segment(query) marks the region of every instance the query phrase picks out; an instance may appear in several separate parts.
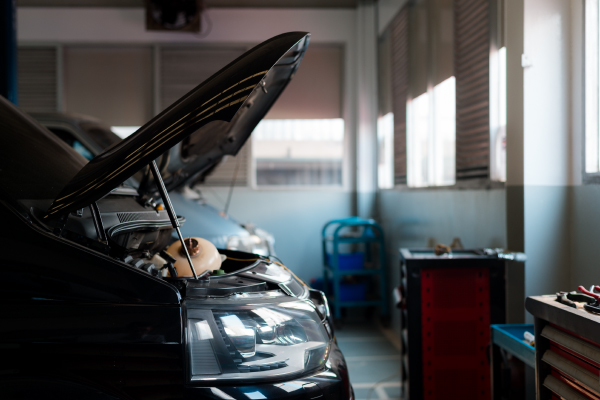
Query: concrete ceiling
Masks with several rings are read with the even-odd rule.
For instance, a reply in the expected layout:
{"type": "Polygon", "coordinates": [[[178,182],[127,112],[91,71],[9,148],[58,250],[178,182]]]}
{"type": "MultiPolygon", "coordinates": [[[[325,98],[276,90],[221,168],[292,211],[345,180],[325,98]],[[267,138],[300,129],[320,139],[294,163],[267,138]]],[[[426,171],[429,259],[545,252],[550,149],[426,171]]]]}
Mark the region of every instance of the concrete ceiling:
{"type": "MultiPolygon", "coordinates": [[[[214,8],[232,7],[247,8],[355,8],[359,0],[204,0],[207,7],[214,8]]],[[[17,0],[17,7],[109,7],[113,8],[120,7],[144,7],[144,0],[17,0]]]]}

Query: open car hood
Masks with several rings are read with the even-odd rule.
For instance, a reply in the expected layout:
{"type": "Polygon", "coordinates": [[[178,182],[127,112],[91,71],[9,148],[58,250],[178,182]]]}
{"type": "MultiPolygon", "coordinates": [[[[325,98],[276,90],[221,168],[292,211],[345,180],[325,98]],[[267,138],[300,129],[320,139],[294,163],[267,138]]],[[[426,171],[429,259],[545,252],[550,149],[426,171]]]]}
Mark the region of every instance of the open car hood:
{"type": "Polygon", "coordinates": [[[56,217],[87,206],[103,197],[135,173],[180,142],[173,161],[176,166],[167,167],[170,173],[165,182],[170,189],[188,181],[209,168],[225,154],[235,154],[242,146],[256,125],[272,105],[295,71],[306,48],[310,34],[303,32],[293,32],[279,35],[264,42],[245,53],[198,86],[124,140],[110,147],[86,164],[62,190],[46,212],[45,218],[56,217]]]}

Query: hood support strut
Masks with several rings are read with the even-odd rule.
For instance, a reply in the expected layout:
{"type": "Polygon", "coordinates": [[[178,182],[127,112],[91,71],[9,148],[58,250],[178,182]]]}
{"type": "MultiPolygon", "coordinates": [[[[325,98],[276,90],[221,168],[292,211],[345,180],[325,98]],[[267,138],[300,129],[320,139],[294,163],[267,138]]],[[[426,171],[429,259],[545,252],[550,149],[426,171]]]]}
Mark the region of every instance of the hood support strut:
{"type": "Polygon", "coordinates": [[[209,270],[206,270],[198,276],[193,265],[192,261],[182,236],[180,229],[180,225],[175,213],[159,170],[154,159],[149,166],[163,201],[167,212],[173,227],[176,231],[189,264],[192,272],[195,279],[202,279],[208,276],[209,270]]]}

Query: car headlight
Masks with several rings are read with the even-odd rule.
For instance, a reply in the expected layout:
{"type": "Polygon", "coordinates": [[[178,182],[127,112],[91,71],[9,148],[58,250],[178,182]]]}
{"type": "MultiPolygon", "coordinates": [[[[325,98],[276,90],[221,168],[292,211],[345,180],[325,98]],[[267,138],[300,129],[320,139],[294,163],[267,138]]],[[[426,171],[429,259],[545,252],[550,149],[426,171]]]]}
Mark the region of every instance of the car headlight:
{"type": "Polygon", "coordinates": [[[323,323],[310,302],[294,300],[271,304],[259,304],[239,306],[234,309],[223,305],[223,300],[207,309],[192,308],[188,310],[187,338],[191,381],[200,383],[204,381],[229,381],[277,379],[291,375],[300,375],[319,368],[325,364],[328,358],[330,349],[330,339],[323,323]]]}
{"type": "Polygon", "coordinates": [[[230,236],[227,241],[227,250],[233,250],[242,251],[260,255],[267,256],[271,255],[268,241],[254,234],[247,236],[230,236]]]}

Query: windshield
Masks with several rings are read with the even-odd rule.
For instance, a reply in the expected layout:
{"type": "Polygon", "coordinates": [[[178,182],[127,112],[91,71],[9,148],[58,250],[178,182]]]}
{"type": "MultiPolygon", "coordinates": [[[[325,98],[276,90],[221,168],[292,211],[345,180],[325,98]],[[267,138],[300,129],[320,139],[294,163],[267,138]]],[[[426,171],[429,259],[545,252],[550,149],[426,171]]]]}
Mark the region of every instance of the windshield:
{"type": "Polygon", "coordinates": [[[34,199],[54,199],[62,189],[88,161],[42,126],[3,97],[0,97],[0,188],[15,200],[34,199]]]}

